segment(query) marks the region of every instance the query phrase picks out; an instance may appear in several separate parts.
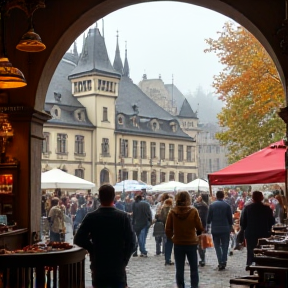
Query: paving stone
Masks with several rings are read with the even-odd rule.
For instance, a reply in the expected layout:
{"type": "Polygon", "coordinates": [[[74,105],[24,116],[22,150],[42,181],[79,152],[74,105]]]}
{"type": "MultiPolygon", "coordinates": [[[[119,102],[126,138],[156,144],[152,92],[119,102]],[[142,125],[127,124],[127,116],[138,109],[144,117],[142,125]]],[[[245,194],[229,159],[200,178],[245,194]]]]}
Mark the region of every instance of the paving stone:
{"type": "MultiPolygon", "coordinates": [[[[127,270],[127,279],[129,288],[176,288],[175,277],[175,266],[164,266],[164,256],[154,256],[156,247],[155,240],[152,234],[152,229],[150,229],[148,234],[146,247],[148,251],[148,258],[136,257],[131,257],[127,270]]],[[[199,267],[199,288],[230,288],[229,281],[232,278],[248,275],[248,272],[245,271],[246,255],[246,249],[239,251],[235,251],[233,256],[228,256],[228,260],[226,269],[222,271],[218,271],[218,264],[216,254],[214,248],[209,248],[206,252],[206,267],[199,267]]],[[[91,274],[89,270],[89,256],[86,259],[85,278],[86,276],[85,288],[92,288],[91,274]]],[[[189,265],[185,265],[185,279],[186,287],[190,287],[190,272],[189,265]]],[[[174,261],[173,256],[172,252],[172,261],[174,261]]]]}

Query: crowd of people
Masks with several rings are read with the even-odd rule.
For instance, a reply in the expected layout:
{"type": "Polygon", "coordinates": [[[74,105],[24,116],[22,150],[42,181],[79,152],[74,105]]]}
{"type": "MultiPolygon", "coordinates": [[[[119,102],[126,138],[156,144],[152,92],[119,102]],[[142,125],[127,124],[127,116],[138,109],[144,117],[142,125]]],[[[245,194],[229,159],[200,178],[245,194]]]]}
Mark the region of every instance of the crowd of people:
{"type": "Polygon", "coordinates": [[[116,195],[112,185],[102,185],[99,190],[99,195],[75,195],[60,197],[60,195],[43,195],[42,208],[42,213],[50,222],[50,241],[62,241],[65,234],[65,217],[70,218],[73,224],[75,234],[74,243],[86,249],[90,254],[93,283],[94,287],[100,288],[104,287],[119,288],[128,287],[125,269],[131,256],[145,258],[149,256],[146,247],[146,240],[149,229],[152,227],[155,240],[155,257],[164,255],[164,265],[175,265],[177,288],[184,288],[184,265],[188,264],[190,268],[190,279],[192,288],[197,288],[199,281],[198,268],[206,266],[206,249],[199,245],[199,240],[204,235],[212,237],[217,258],[219,271],[226,269],[228,256],[233,256],[234,250],[239,250],[246,246],[247,250],[247,266],[251,265],[253,261],[253,250],[257,245],[258,238],[270,237],[272,225],[283,222],[286,217],[286,210],[287,204],[283,191],[277,190],[265,195],[258,190],[251,193],[234,190],[224,191],[218,191],[211,197],[206,193],[192,195],[185,191],[181,191],[176,194],[163,193],[159,195],[148,196],[140,191],[126,195],[125,199],[122,194],[116,195]],[[172,259],[172,253],[174,249],[174,263],[172,259]]]}

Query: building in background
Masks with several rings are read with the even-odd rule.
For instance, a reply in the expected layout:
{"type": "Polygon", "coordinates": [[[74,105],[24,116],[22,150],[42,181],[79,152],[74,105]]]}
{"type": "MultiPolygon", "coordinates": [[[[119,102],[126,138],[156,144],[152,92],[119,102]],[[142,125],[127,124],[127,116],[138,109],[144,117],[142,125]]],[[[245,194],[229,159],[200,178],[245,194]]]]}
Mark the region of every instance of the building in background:
{"type": "Polygon", "coordinates": [[[45,110],[51,114],[52,118],[44,126],[44,137],[42,155],[42,170],[46,171],[55,167],[95,183],[97,187],[102,184],[108,182],[114,184],[122,180],[129,179],[141,180],[152,185],[171,180],[187,183],[196,178],[198,174],[196,132],[198,120],[196,114],[190,115],[192,110],[188,102],[183,99],[179,109],[175,107],[170,111],[163,109],[161,104],[147,96],[129,77],[129,66],[126,49],[124,66],[122,62],[117,38],[115,58],[112,66],[109,59],[104,39],[97,26],[90,29],[86,37],[84,35],[82,52],[79,56],[75,45],[73,52],[66,53],[59,64],[51,81],[46,98],[45,110]]]}
{"type": "Polygon", "coordinates": [[[198,134],[197,144],[198,146],[198,153],[199,157],[198,161],[199,165],[198,168],[199,178],[208,179],[207,175],[214,172],[224,168],[228,165],[228,161],[226,155],[226,151],[225,147],[221,146],[219,142],[215,137],[215,133],[219,132],[219,128],[216,124],[208,123],[206,124],[199,124],[199,128],[201,129],[198,134]]]}

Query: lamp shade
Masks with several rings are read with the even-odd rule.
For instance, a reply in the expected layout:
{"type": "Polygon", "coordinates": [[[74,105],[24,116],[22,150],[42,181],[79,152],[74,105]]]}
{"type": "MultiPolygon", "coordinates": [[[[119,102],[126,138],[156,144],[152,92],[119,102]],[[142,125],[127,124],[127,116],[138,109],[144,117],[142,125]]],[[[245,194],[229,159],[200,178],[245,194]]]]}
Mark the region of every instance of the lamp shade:
{"type": "Polygon", "coordinates": [[[27,85],[25,78],[22,72],[17,68],[13,67],[8,58],[4,57],[0,57],[0,89],[4,89],[17,88],[23,87],[27,85]]]}
{"type": "Polygon", "coordinates": [[[38,52],[42,51],[46,49],[46,46],[43,44],[41,39],[39,35],[36,33],[35,32],[33,28],[30,28],[30,30],[24,34],[16,47],[17,50],[28,52],[38,52]]]}

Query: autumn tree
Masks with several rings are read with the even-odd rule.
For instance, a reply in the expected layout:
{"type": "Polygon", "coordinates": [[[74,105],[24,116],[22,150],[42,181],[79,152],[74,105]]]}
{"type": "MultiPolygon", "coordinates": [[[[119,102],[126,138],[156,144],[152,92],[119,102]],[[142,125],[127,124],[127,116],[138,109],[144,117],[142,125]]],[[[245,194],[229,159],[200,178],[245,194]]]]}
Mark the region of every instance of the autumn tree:
{"type": "Polygon", "coordinates": [[[220,126],[224,129],[215,135],[219,142],[228,148],[228,161],[232,163],[272,143],[281,139],[285,136],[285,124],[278,115],[279,108],[285,106],[284,91],[276,68],[272,60],[264,48],[253,35],[249,33],[246,29],[230,22],[226,22],[222,32],[218,32],[218,39],[207,39],[205,40],[209,47],[205,52],[214,52],[217,56],[224,67],[222,71],[218,75],[214,77],[213,85],[219,97],[225,104],[221,111],[217,116],[220,126]]]}

